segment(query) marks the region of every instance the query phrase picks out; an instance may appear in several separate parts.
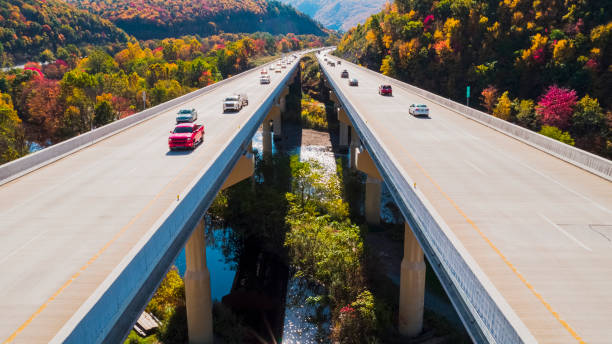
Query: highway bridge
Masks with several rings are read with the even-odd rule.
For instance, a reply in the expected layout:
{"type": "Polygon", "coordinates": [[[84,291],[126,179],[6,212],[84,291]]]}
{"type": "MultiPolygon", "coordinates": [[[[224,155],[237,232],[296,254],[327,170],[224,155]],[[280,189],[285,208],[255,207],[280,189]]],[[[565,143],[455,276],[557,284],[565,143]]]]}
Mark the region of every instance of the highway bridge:
{"type": "MultiPolygon", "coordinates": [[[[379,221],[381,183],[386,183],[406,220],[404,259],[402,263],[399,330],[406,335],[418,334],[422,328],[425,266],[423,256],[427,256],[474,341],[497,343],[608,343],[612,335],[612,207],[611,162],[567,146],[504,126],[457,104],[344,61],[342,66],[330,67],[324,61],[325,52],[319,58],[340,119],[340,143],[351,150],[351,165],[367,174],[365,214],[369,223],[379,221]],[[412,118],[406,110],[411,102],[426,103],[432,111],[429,119],[412,118]],[[381,97],[376,90],[382,82],[394,85],[394,97],[381,97]],[[339,74],[344,68],[361,83],[353,88],[339,74]]],[[[181,249],[186,248],[187,270],[185,275],[189,337],[191,343],[211,343],[212,335],[209,274],[206,265],[203,215],[218,191],[252,175],[253,161],[250,142],[258,127],[264,129],[263,153],[271,152],[271,128],[280,135],[287,87],[296,78],[299,64],[295,62],[281,73],[272,75],[271,85],[258,85],[259,67],[0,167],[0,296],[0,338],[5,343],[113,343],[122,342],[181,249]],[[207,133],[204,144],[191,152],[168,152],[166,140],[178,107],[196,108],[207,133]],[[236,92],[248,93],[250,105],[236,114],[222,114],[222,97],[236,92]]]]}

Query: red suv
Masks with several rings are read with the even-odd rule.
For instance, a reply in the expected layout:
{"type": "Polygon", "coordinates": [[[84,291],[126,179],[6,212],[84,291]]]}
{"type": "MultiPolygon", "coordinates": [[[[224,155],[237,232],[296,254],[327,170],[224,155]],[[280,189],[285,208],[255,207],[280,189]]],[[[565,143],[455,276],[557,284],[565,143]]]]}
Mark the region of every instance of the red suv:
{"type": "Polygon", "coordinates": [[[392,89],[391,85],[380,85],[379,88],[379,94],[382,95],[388,96],[392,96],[392,89]]]}
{"type": "Polygon", "coordinates": [[[193,149],[199,144],[203,142],[204,132],[204,126],[193,123],[183,123],[176,126],[173,131],[170,132],[170,136],[168,140],[169,149],[173,150],[182,148],[193,149]]]}

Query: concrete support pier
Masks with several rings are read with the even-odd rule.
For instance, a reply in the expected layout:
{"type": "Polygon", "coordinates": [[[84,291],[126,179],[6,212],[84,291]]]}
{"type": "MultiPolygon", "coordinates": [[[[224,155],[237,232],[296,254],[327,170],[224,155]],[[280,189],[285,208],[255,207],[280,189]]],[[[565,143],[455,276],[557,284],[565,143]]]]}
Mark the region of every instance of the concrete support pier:
{"type": "Polygon", "coordinates": [[[340,147],[344,148],[348,147],[348,133],[349,127],[347,124],[340,122],[339,125],[339,143],[340,147]]]}
{"type": "Polygon", "coordinates": [[[351,123],[345,111],[342,107],[337,107],[337,116],[339,123],[339,144],[342,149],[348,147],[348,139],[351,123]]]}
{"type": "Polygon", "coordinates": [[[358,135],[354,128],[352,126],[351,129],[350,156],[349,167],[352,168],[356,168],[357,160],[357,151],[360,144],[358,135]]]}
{"type": "Polygon", "coordinates": [[[272,145],[271,128],[270,121],[267,117],[263,122],[262,127],[262,136],[263,156],[267,156],[271,155],[272,151],[272,145]]]}
{"type": "Polygon", "coordinates": [[[282,135],[282,120],[280,112],[273,120],[273,127],[274,139],[281,139],[282,135]]]}
{"type": "Polygon", "coordinates": [[[206,243],[204,230],[205,226],[205,219],[203,218],[198,224],[188,241],[185,247],[186,260],[185,285],[186,306],[187,314],[188,335],[190,344],[213,344],[212,305],[210,283],[210,276],[206,261],[206,243]]]}
{"type": "Polygon", "coordinates": [[[369,175],[367,177],[365,188],[365,214],[366,222],[371,225],[376,225],[380,224],[380,215],[381,193],[381,180],[369,175]]]}
{"type": "Polygon", "coordinates": [[[282,113],[286,112],[286,97],[289,93],[289,88],[287,87],[285,87],[279,96],[278,101],[278,105],[280,109],[280,113],[282,113]]]}
{"type": "Polygon", "coordinates": [[[351,161],[353,161],[353,151],[355,151],[356,160],[355,165],[358,170],[368,175],[367,178],[365,188],[365,212],[366,222],[371,225],[378,225],[380,222],[381,188],[382,178],[375,164],[367,150],[353,149],[351,145],[351,161]]]}
{"type": "Polygon", "coordinates": [[[424,299],[425,295],[425,288],[426,268],[423,251],[408,223],[405,223],[404,256],[401,264],[400,287],[399,314],[399,331],[402,335],[411,337],[419,335],[423,328],[424,299]]]}
{"type": "Polygon", "coordinates": [[[268,114],[264,120],[264,123],[269,123],[271,120],[273,123],[274,140],[281,139],[282,131],[282,108],[278,105],[273,105],[268,114]]]}

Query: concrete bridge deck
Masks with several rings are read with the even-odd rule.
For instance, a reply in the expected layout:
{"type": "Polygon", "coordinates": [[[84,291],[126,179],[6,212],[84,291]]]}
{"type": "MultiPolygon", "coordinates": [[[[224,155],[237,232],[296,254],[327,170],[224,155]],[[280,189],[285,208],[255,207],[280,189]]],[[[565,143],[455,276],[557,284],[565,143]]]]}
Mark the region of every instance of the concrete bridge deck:
{"type": "MultiPolygon", "coordinates": [[[[353,113],[369,132],[388,157],[378,156],[380,170],[382,159],[397,167],[401,179],[413,187],[418,197],[433,207],[449,236],[458,239],[458,246],[463,246],[474,270],[483,272],[483,283],[491,285],[507,305],[507,315],[524,324],[529,332],[523,339],[545,343],[610,343],[612,339],[612,182],[606,180],[506,135],[467,118],[450,109],[393,84],[393,98],[378,95],[378,86],[390,82],[387,77],[347,62],[332,68],[324,62],[322,53],[319,57],[322,67],[330,77],[331,88],[354,109],[353,113]],[[410,103],[425,103],[430,109],[430,118],[415,118],[407,113],[410,103]],[[344,68],[359,81],[359,87],[352,87],[339,74],[344,68]]],[[[370,149],[372,142],[363,142],[370,149]]]]}
{"type": "MultiPolygon", "coordinates": [[[[220,157],[241,131],[250,130],[244,137],[248,139],[261,123],[253,123],[252,117],[266,103],[269,107],[273,93],[277,95],[296,68],[296,61],[280,74],[272,73],[272,84],[260,86],[258,68],[137,125],[0,186],[0,339],[5,343],[43,343],[64,341],[77,323],[118,274],[118,267],[126,263],[161,224],[164,219],[186,196],[191,187],[220,157]],[[205,141],[195,151],[169,152],[167,143],[170,130],[174,128],[176,112],[180,108],[195,108],[198,112],[198,122],[205,125],[205,141]],[[249,94],[249,105],[237,113],[222,113],[222,98],[237,92],[249,94]]],[[[118,300],[116,313],[122,311],[118,300]]],[[[228,176],[219,175],[220,183],[228,176]]]]}

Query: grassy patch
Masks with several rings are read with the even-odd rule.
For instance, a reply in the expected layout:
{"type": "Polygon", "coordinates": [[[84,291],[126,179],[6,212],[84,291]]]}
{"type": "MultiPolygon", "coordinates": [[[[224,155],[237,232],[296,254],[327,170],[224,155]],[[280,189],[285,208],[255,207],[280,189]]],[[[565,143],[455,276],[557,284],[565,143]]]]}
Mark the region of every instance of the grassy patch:
{"type": "Polygon", "coordinates": [[[158,340],[157,335],[154,334],[145,338],[140,337],[134,330],[132,330],[127,338],[124,342],[124,344],[154,344],[158,343],[158,340]]]}
{"type": "Polygon", "coordinates": [[[275,54],[277,55],[266,56],[262,56],[254,58],[250,61],[249,62],[250,66],[253,67],[261,66],[262,65],[275,60],[281,58],[281,54],[275,54]]]}

